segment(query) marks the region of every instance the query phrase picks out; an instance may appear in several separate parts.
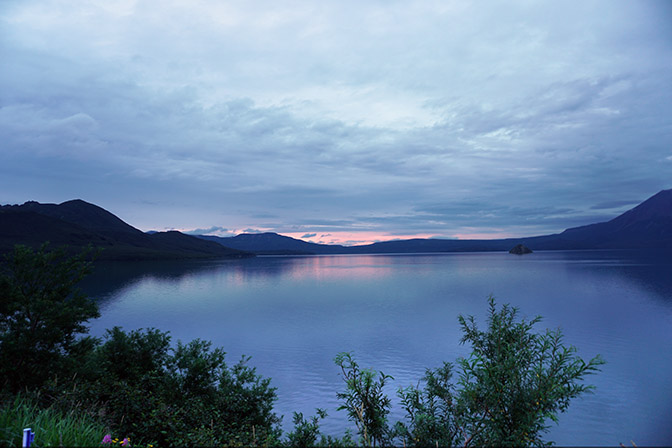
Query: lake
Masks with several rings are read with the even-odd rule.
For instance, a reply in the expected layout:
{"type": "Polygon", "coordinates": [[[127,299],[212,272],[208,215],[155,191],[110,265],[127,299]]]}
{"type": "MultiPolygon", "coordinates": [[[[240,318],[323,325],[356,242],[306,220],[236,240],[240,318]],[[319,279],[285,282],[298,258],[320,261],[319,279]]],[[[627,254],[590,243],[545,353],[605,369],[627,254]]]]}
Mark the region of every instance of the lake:
{"type": "MultiPolygon", "coordinates": [[[[312,416],[316,407],[325,408],[330,416],[321,424],[324,432],[339,436],[350,426],[344,411],[337,411],[336,393],[345,389],[333,358],[340,351],[351,351],[362,367],[372,367],[394,377],[387,393],[396,400],[396,388],[418,383],[425,370],[470,354],[470,347],[458,344],[461,337],[457,316],[473,315],[484,328],[490,293],[502,304],[508,303],[519,308],[521,317],[544,316],[537,330],[562,328],[566,343],[577,347],[584,360],[601,353],[607,363],[597,375],[589,376],[587,382],[597,386],[596,393],[577,398],[546,437],[560,445],[630,445],[672,445],[672,254],[663,252],[611,251],[550,251],[521,256],[497,253],[276,257],[215,261],[104,263],[82,284],[86,293],[99,300],[102,317],[91,323],[91,334],[101,336],[107,327],[120,326],[126,330],[153,327],[169,331],[174,340],[208,339],[227,352],[227,363],[234,364],[243,354],[252,356],[251,364],[278,389],[277,413],[284,416],[284,428],[290,430],[293,410],[312,416]]],[[[399,406],[395,406],[391,416],[394,421],[404,417],[399,406]]]]}

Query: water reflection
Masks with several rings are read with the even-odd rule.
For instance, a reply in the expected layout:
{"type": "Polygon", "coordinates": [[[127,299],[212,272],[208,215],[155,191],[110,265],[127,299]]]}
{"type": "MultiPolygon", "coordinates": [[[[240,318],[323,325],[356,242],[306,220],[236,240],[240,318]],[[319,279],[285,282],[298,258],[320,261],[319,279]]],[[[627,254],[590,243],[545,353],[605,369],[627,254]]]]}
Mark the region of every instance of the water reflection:
{"type": "MultiPolygon", "coordinates": [[[[331,281],[358,279],[376,279],[411,271],[420,277],[434,272],[437,264],[445,265],[453,274],[468,278],[486,275],[497,278],[498,274],[507,275],[511,266],[494,266],[490,261],[493,256],[504,256],[500,254],[469,253],[465,254],[388,255],[370,255],[258,257],[254,259],[205,261],[102,262],[97,264],[93,273],[83,281],[81,286],[89,296],[100,299],[103,303],[140,282],[154,280],[173,285],[189,282],[212,281],[233,286],[242,286],[257,282],[268,282],[275,278],[288,278],[293,280],[312,279],[331,281]]],[[[524,257],[511,258],[506,261],[511,265],[516,265],[523,271],[543,263],[563,264],[568,269],[589,270],[591,275],[604,275],[625,278],[648,291],[665,302],[672,301],[672,257],[669,251],[560,251],[556,252],[540,252],[524,257]]]]}
{"type": "MultiPolygon", "coordinates": [[[[395,395],[395,388],[417,382],[426,369],[467,354],[470,349],[457,343],[462,335],[456,322],[459,314],[473,314],[483,323],[487,308],[486,297],[493,292],[499,300],[519,307],[525,317],[545,316],[541,328],[562,328],[568,343],[578,346],[584,358],[600,353],[609,361],[602,373],[591,379],[598,387],[596,393],[572,405],[550,437],[561,445],[578,444],[610,445],[635,440],[639,445],[672,443],[664,428],[672,400],[672,354],[668,345],[672,332],[672,273],[669,254],[649,254],[633,251],[599,251],[591,252],[539,252],[521,258],[501,253],[294,257],[265,257],[232,261],[101,264],[84,286],[88,294],[100,298],[103,317],[92,323],[92,333],[98,335],[114,324],[127,328],[158,327],[183,340],[204,338],[227,350],[231,362],[243,354],[253,355],[253,363],[263,375],[271,377],[280,394],[277,409],[289,424],[292,410],[312,414],[315,407],[327,407],[330,415],[323,427],[339,435],[348,424],[343,413],[336,412],[336,393],[342,386],[332,357],[341,350],[354,351],[363,366],[376,368],[396,377],[388,393],[395,395]]],[[[402,418],[399,408],[393,418],[402,418]]]]}

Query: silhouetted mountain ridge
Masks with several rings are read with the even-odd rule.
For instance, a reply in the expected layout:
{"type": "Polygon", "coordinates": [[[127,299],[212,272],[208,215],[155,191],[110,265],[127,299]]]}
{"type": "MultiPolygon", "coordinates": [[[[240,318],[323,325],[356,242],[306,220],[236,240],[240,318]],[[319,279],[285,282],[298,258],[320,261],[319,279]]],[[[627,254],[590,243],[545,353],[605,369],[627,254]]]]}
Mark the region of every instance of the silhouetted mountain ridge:
{"type": "Polygon", "coordinates": [[[4,206],[3,209],[9,207],[24,211],[33,211],[37,213],[59,219],[66,222],[74,223],[81,227],[94,231],[99,231],[119,233],[139,234],[143,234],[143,232],[129,225],[113,214],[106,210],[96,205],[88,203],[80,199],[76,199],[57,204],[42,204],[34,201],[30,201],[20,206],[4,206]]]}
{"type": "Polygon", "coordinates": [[[607,222],[568,229],[559,235],[572,240],[592,244],[599,248],[625,248],[648,247],[672,247],[672,190],[661,191],[632,209],[607,222]]]}
{"type": "Polygon", "coordinates": [[[45,242],[50,242],[52,246],[68,245],[73,251],[78,251],[90,244],[94,247],[103,249],[99,258],[104,259],[170,259],[236,257],[253,256],[249,253],[227,248],[221,245],[177,232],[160,232],[148,235],[126,223],[116,216],[100,207],[81,200],[73,200],[58,204],[42,204],[32,201],[19,205],[0,206],[0,252],[9,252],[16,243],[36,247],[45,242]]]}
{"type": "Polygon", "coordinates": [[[629,249],[636,248],[672,248],[672,189],[661,191],[632,209],[607,222],[599,223],[568,229],[558,234],[519,238],[485,240],[413,239],[381,242],[365,245],[348,247],[344,246],[316,244],[273,233],[251,234],[242,234],[232,237],[199,236],[228,246],[260,254],[350,254],[381,253],[424,253],[447,252],[506,251],[521,243],[533,250],[629,249]]]}
{"type": "Polygon", "coordinates": [[[233,257],[242,257],[254,254],[286,254],[290,255],[392,253],[507,251],[520,243],[534,250],[672,248],[672,190],[663,190],[630,210],[609,221],[568,229],[558,234],[531,237],[487,240],[413,239],[383,242],[351,247],[312,243],[273,233],[245,234],[225,238],[205,235],[191,236],[176,231],[145,233],[131,226],[105,209],[78,199],[58,204],[42,204],[33,201],[20,205],[0,206],[0,252],[7,252],[16,244],[24,244],[36,247],[48,240],[53,246],[68,245],[77,250],[90,244],[104,249],[101,259],[163,259],[233,257]]]}
{"type": "Polygon", "coordinates": [[[347,248],[339,245],[328,245],[313,243],[270,232],[258,233],[242,234],[232,237],[221,237],[206,235],[198,235],[199,238],[210,240],[231,248],[248,251],[260,255],[305,255],[346,253],[347,248]],[[239,249],[243,247],[247,249],[239,249]]]}

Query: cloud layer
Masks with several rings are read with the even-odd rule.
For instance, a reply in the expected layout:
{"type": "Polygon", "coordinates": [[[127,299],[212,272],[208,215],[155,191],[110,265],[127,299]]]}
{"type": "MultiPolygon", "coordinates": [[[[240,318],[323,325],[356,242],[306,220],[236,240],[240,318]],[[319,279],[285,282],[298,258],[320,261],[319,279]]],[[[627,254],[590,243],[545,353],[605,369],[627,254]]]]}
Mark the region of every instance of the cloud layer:
{"type": "Polygon", "coordinates": [[[102,1],[29,1],[6,1],[0,8],[0,141],[0,203],[18,203],[30,200],[59,202],[77,197],[97,203],[142,229],[209,229],[226,235],[248,228],[286,233],[317,241],[329,232],[331,241],[381,239],[415,235],[451,237],[541,234],[609,218],[662,189],[672,187],[672,8],[667,1],[518,2],[336,2],[102,1]]]}

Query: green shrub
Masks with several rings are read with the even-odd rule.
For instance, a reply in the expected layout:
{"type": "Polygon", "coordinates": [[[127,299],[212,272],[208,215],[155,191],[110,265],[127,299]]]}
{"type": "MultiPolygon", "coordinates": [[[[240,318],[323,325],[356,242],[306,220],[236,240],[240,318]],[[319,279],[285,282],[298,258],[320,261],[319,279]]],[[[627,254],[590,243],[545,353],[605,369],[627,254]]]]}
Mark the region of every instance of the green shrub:
{"type": "Polygon", "coordinates": [[[461,372],[456,407],[462,434],[461,444],[476,446],[488,445],[507,446],[539,446],[549,444],[541,438],[549,428],[548,419],[557,422],[558,414],[567,410],[571,400],[595,388],[580,383],[584,377],[597,371],[604,362],[599,355],[586,362],[576,355],[576,347],[565,347],[561,330],[533,333],[532,329],[542,318],[537,317],[527,323],[524,319],[516,323],[517,309],[504,304],[498,312],[494,298],[490,297],[489,306],[488,328],[485,332],[478,329],[473,317],[459,319],[464,335],[461,342],[471,344],[473,351],[469,357],[458,361],[461,372]]]}
{"type": "Polygon", "coordinates": [[[151,443],[160,445],[273,444],[278,441],[280,434],[278,417],[273,413],[273,405],[276,399],[275,389],[270,386],[270,379],[261,378],[255,370],[247,365],[248,357],[231,366],[226,365],[224,352],[220,348],[211,349],[211,343],[197,339],[186,344],[179,342],[172,348],[169,333],[153,329],[125,332],[116,327],[107,331],[104,342],[96,348],[92,358],[99,368],[94,375],[78,382],[73,392],[66,392],[67,400],[87,403],[89,407],[98,408],[104,421],[114,433],[130,436],[134,443],[151,443]]]}
{"type": "Polygon", "coordinates": [[[294,426],[293,430],[286,435],[285,446],[298,448],[315,447],[328,447],[332,448],[351,447],[356,447],[361,445],[355,443],[349,430],[346,430],[345,435],[341,438],[320,434],[319,422],[328,416],[326,411],[318,408],[316,411],[317,415],[313,416],[308,419],[304,418],[303,414],[295,412],[293,419],[294,426]]]}
{"type": "MultiPolygon", "coordinates": [[[[436,370],[427,370],[423,380],[423,387],[413,386],[398,391],[406,416],[406,422],[398,422],[389,433],[407,446],[540,446],[551,444],[541,438],[549,427],[548,420],[558,422],[558,415],[567,409],[571,400],[594,389],[581,383],[585,376],[596,372],[604,362],[599,355],[586,362],[577,355],[574,347],[564,345],[561,330],[534,333],[533,328],[542,318],[517,321],[517,309],[504,304],[498,311],[494,298],[490,297],[487,331],[479,331],[473,316],[458,318],[464,335],[460,343],[470,343],[473,351],[469,357],[457,359],[459,378],[456,384],[451,383],[453,365],[446,363],[436,370]]],[[[351,397],[357,386],[348,382],[348,393],[338,395],[347,402],[343,406],[351,415],[358,410],[351,397]]],[[[389,402],[386,397],[377,396],[371,415],[386,415],[389,402]]],[[[384,427],[388,423],[380,418],[380,425],[384,427]]]]}
{"type": "Polygon", "coordinates": [[[397,422],[394,429],[395,436],[402,439],[408,446],[452,446],[459,437],[460,431],[454,395],[454,386],[450,381],[452,377],[452,367],[450,363],[444,362],[443,366],[433,370],[428,368],[422,380],[424,384],[423,390],[416,386],[401,388],[398,391],[402,406],[405,411],[408,424],[397,422]]]}
{"type": "Polygon", "coordinates": [[[17,246],[0,267],[0,375],[4,380],[4,387],[12,391],[40,387],[51,376],[70,376],[95,343],[94,339],[78,337],[89,330],[83,324],[89,319],[100,316],[97,305],[82,294],[75,285],[90,271],[91,265],[87,258],[88,251],[76,256],[70,256],[64,248],[48,251],[48,245],[44,245],[37,251],[24,246],[17,246]]]}
{"type": "Polygon", "coordinates": [[[385,444],[390,441],[390,431],[387,418],[390,411],[391,401],[382,391],[387,381],[393,377],[370,369],[361,369],[350,353],[339,353],[334,361],[341,369],[342,376],[346,384],[346,391],[342,393],[337,393],[337,397],[344,402],[337,410],[347,410],[349,419],[356,424],[361,439],[361,443],[366,446],[373,446],[385,444]]]}
{"type": "MultiPolygon", "coordinates": [[[[154,329],[125,332],[118,327],[108,330],[103,340],[83,336],[87,331],[85,321],[99,315],[96,304],[77,291],[76,285],[90,268],[86,253],[72,257],[63,249],[47,252],[47,245],[35,251],[18,245],[0,268],[0,375],[4,391],[0,421],[0,445],[20,443],[23,427],[33,427],[38,445],[98,445],[109,427],[112,433],[132,438],[134,444],[185,445],[271,446],[280,444],[279,418],[273,413],[276,390],[249,365],[247,356],[232,366],[227,365],[223,351],[200,339],[171,346],[169,333],[154,329]],[[18,392],[22,391],[41,391],[29,396],[18,392]]],[[[499,311],[491,296],[486,331],[479,330],[473,317],[457,318],[464,334],[460,342],[472,345],[471,356],[426,372],[420,384],[397,391],[407,418],[391,426],[388,420],[392,401],[382,391],[392,377],[371,369],[361,369],[349,352],[335,356],[347,388],[336,395],[359,433],[359,443],[368,446],[399,444],[407,446],[539,446],[548,444],[542,436],[573,399],[593,389],[581,383],[585,376],[596,372],[604,361],[598,356],[586,362],[578,356],[574,347],[564,345],[561,330],[534,333],[533,328],[541,319],[517,320],[517,309],[504,304],[499,311]],[[457,383],[451,382],[454,371],[458,374],[457,383]]],[[[294,414],[294,430],[287,435],[286,446],[354,446],[350,432],[341,439],[320,435],[319,422],[327,413],[318,409],[318,415],[305,420],[302,414],[294,414]]]]}
{"type": "Polygon", "coordinates": [[[320,435],[319,424],[319,420],[326,418],[327,414],[325,410],[317,408],[316,411],[317,415],[313,416],[309,419],[305,419],[302,413],[295,412],[293,417],[294,429],[287,434],[287,445],[292,447],[303,448],[316,446],[320,435]]]}
{"type": "MultiPolygon", "coordinates": [[[[222,349],[211,349],[211,342],[196,340],[171,347],[169,334],[154,329],[126,332],[116,327],[108,331],[104,340],[81,336],[87,332],[86,320],[99,316],[97,305],[81,294],[76,285],[91,269],[86,253],[71,257],[65,248],[49,251],[45,244],[38,251],[19,245],[0,267],[0,373],[3,381],[0,385],[10,395],[22,390],[41,391],[31,409],[50,415],[54,412],[69,416],[72,408],[102,423],[116,434],[133,437],[134,443],[159,443],[163,445],[206,445],[217,444],[250,445],[277,444],[280,436],[279,420],[272,410],[276,395],[269,379],[261,378],[245,357],[232,366],[226,365],[222,349]]],[[[98,434],[96,445],[104,434],[98,434]]]]}

